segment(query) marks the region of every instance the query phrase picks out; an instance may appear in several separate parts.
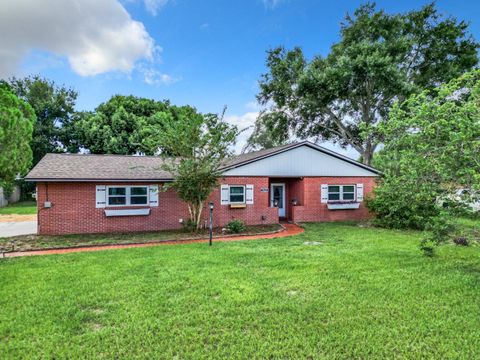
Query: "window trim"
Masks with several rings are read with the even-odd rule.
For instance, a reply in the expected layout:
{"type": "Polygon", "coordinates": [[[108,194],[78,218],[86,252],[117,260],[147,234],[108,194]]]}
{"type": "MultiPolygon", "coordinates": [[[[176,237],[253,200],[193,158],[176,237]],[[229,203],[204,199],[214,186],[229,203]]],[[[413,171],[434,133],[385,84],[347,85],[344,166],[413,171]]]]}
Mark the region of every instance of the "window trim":
{"type": "Polygon", "coordinates": [[[141,207],[150,206],[150,190],[148,185],[141,185],[123,186],[106,186],[106,207],[141,207]],[[123,195],[109,195],[109,188],[125,188],[125,200],[125,204],[110,205],[109,201],[110,197],[124,197],[123,195]],[[146,204],[131,204],[131,196],[136,197],[146,197],[146,204]],[[146,188],[146,195],[131,195],[131,188],[146,188]]]}
{"type": "Polygon", "coordinates": [[[342,185],[332,184],[328,184],[327,193],[327,201],[328,203],[341,202],[356,202],[357,200],[357,189],[356,184],[346,184],[342,185]],[[348,186],[353,186],[353,192],[349,191],[345,192],[349,194],[353,193],[353,199],[344,199],[344,187],[350,187],[348,186]],[[330,194],[339,194],[339,199],[337,200],[330,200],[330,194]],[[340,191],[336,192],[330,192],[330,187],[333,186],[338,186],[340,191]]]}
{"type": "MultiPolygon", "coordinates": [[[[229,204],[246,204],[246,185],[229,185],[229,204]],[[232,193],[231,192],[232,187],[238,187],[243,188],[243,201],[239,201],[233,202],[231,200],[232,193]]],[[[239,194],[233,194],[236,195],[241,195],[239,194]]]]}

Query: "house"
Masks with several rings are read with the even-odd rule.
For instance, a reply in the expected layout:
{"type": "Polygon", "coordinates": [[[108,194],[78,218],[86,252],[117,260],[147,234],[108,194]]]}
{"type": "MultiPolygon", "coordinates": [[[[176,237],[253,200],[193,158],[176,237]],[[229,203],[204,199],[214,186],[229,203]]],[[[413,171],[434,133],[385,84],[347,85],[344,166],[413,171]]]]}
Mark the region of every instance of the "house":
{"type": "MultiPolygon", "coordinates": [[[[162,184],[172,181],[172,176],[161,169],[162,158],[152,156],[92,155],[72,154],[48,154],[26,175],[26,180],[37,182],[38,218],[38,234],[59,234],[150,231],[181,228],[182,221],[189,218],[186,204],[180,200],[172,189],[161,191],[162,184]]],[[[214,226],[223,226],[233,219],[239,219],[248,224],[278,223],[280,219],[296,222],[354,220],[367,219],[369,215],[364,203],[364,196],[372,191],[378,170],[306,141],[236,156],[223,167],[223,176],[217,189],[211,193],[210,200],[215,204],[214,217],[214,226]]],[[[205,223],[208,215],[205,211],[204,218],[205,223]]]]}

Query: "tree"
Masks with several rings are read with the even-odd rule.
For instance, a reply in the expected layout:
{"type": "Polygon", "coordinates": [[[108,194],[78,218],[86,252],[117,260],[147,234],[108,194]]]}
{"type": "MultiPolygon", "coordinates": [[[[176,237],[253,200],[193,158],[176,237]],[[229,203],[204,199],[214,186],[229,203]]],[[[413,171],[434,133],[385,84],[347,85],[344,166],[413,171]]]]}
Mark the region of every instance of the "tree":
{"type": "Polygon", "coordinates": [[[52,81],[35,76],[21,79],[13,78],[10,81],[10,86],[19,98],[30,104],[35,113],[36,117],[31,145],[33,153],[33,166],[47,153],[56,152],[78,152],[78,143],[76,140],[73,124],[74,120],[73,116],[77,94],[73,89],[63,86],[59,86],[52,81]]]}
{"type": "Polygon", "coordinates": [[[204,203],[218,184],[218,180],[221,175],[221,166],[231,154],[231,150],[235,142],[239,132],[236,126],[229,125],[223,119],[223,115],[209,114],[205,115],[183,111],[183,115],[176,119],[168,118],[161,130],[154,129],[149,143],[153,146],[152,151],[159,146],[163,149],[162,154],[165,160],[163,169],[175,175],[175,180],[164,188],[173,187],[181,199],[187,203],[190,215],[190,220],[198,230],[201,224],[201,216],[204,203]]]}
{"type": "Polygon", "coordinates": [[[268,72],[261,77],[258,101],[265,106],[272,104],[260,117],[278,138],[285,139],[291,130],[299,138],[315,138],[319,140],[330,140],[343,146],[351,146],[360,153],[365,164],[371,164],[373,154],[383,139],[377,129],[378,125],[387,121],[389,110],[395,101],[406,99],[410,94],[434,87],[459,76],[476,65],[478,44],[467,34],[468,24],[450,17],[442,18],[432,3],[417,11],[412,11],[405,14],[387,14],[381,10],[376,12],[374,4],[366,4],[357,9],[352,16],[347,16],[341,27],[341,40],[332,46],[330,53],[326,57],[316,56],[309,63],[300,48],[287,51],[281,47],[269,51],[267,59],[268,72]]]}
{"type": "Polygon", "coordinates": [[[396,103],[392,108],[389,121],[379,127],[384,139],[384,148],[375,156],[383,175],[374,191],[374,196],[367,200],[367,205],[376,215],[376,223],[387,227],[424,229],[431,227],[437,235],[433,242],[441,242],[448,233],[442,214],[445,210],[436,204],[438,199],[449,198],[457,189],[480,190],[480,70],[476,70],[435,89],[411,96],[404,104],[396,103]]]}
{"type": "Polygon", "coordinates": [[[101,154],[134,154],[138,153],[153,154],[159,150],[148,141],[152,132],[160,131],[163,127],[163,123],[178,118],[180,113],[187,111],[194,113],[194,109],[189,107],[177,107],[172,105],[167,101],[162,102],[149,99],[130,96],[115,95],[108,101],[99,105],[94,112],[86,112],[78,114],[79,119],[76,123],[76,130],[81,144],[92,153],[101,154]]]}
{"type": "MultiPolygon", "coordinates": [[[[242,150],[242,153],[253,151],[272,148],[278,146],[287,144],[288,140],[282,137],[275,136],[272,132],[270,128],[266,125],[264,121],[256,121],[253,130],[252,134],[248,138],[246,143],[242,150]]],[[[268,115],[274,115],[273,113],[268,115]]],[[[267,114],[264,116],[268,116],[267,114]]]]}
{"type": "Polygon", "coordinates": [[[18,98],[7,83],[2,81],[0,84],[0,186],[5,187],[9,187],[13,182],[17,175],[25,173],[28,170],[32,160],[32,151],[29,145],[32,137],[33,127],[35,120],[35,115],[31,106],[18,98]]]}

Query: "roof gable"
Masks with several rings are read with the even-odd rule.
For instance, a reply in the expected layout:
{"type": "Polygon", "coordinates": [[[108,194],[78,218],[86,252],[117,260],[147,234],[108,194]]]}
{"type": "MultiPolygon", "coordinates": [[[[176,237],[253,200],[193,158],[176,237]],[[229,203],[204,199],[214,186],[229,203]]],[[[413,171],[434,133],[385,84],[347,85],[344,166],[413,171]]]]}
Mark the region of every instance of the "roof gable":
{"type": "Polygon", "coordinates": [[[375,169],[344,156],[309,142],[301,142],[261,152],[248,154],[244,157],[241,156],[234,159],[225,167],[224,175],[229,176],[376,176],[379,172],[375,169]]]}

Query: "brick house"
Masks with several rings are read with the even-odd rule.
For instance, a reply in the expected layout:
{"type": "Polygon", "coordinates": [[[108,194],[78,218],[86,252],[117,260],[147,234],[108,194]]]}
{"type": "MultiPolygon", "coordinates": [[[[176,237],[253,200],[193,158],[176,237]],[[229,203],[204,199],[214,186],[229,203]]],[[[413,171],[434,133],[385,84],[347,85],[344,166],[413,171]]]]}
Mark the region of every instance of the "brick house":
{"type": "MultiPolygon", "coordinates": [[[[74,154],[48,154],[26,175],[26,180],[37,182],[38,234],[61,234],[150,231],[181,228],[182,222],[189,217],[186,204],[179,199],[173,190],[162,191],[162,185],[173,180],[172,176],[161,169],[162,158],[153,156],[91,155],[74,154]]],[[[368,218],[369,214],[364,205],[364,196],[372,191],[378,171],[370,167],[307,141],[236,156],[226,164],[218,188],[212,192],[209,201],[214,202],[214,226],[223,226],[233,219],[239,219],[250,225],[257,224],[277,223],[281,220],[297,222],[357,220],[368,218]]],[[[204,211],[205,223],[209,214],[204,211]]]]}

